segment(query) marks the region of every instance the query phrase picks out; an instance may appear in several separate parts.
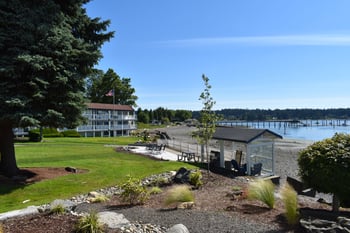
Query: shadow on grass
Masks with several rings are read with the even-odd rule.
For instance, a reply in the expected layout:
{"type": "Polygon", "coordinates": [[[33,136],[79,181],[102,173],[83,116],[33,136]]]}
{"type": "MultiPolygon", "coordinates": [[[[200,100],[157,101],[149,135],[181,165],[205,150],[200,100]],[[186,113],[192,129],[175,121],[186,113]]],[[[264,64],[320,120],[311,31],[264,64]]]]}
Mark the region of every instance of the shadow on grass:
{"type": "Polygon", "coordinates": [[[18,173],[19,174],[14,177],[10,178],[0,175],[0,195],[4,195],[5,194],[10,193],[15,190],[23,188],[23,187],[32,184],[28,180],[33,178],[38,175],[37,174],[33,172],[26,169],[20,169],[18,173]]]}

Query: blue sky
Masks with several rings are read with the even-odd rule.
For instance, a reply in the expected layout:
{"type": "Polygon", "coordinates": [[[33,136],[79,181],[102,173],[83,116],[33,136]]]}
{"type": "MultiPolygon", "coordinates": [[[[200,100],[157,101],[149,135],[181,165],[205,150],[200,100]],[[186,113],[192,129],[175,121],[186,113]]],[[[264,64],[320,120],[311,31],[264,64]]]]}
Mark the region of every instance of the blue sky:
{"type": "Polygon", "coordinates": [[[173,109],[200,110],[203,106],[199,97],[204,88],[202,74],[208,76],[212,87],[210,94],[216,102],[214,109],[234,108],[255,109],[320,108],[350,108],[350,1],[346,0],[212,0],[179,0],[175,1],[165,0],[94,0],[86,5],[88,16],[111,20],[110,30],[115,31],[115,37],[103,46],[103,57],[97,67],[105,71],[110,67],[121,77],[131,78],[131,84],[136,90],[136,94],[139,98],[136,104],[143,109],[154,109],[161,107],[173,109]]]}

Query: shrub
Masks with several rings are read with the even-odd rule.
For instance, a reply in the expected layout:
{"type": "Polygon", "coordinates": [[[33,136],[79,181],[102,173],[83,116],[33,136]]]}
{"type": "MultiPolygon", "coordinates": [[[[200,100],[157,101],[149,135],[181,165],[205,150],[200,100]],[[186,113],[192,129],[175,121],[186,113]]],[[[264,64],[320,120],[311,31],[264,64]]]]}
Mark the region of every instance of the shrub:
{"type": "Polygon", "coordinates": [[[232,191],[241,191],[242,189],[242,187],[238,186],[233,186],[232,189],[232,191]]]}
{"type": "Polygon", "coordinates": [[[292,186],[287,183],[285,183],[280,190],[280,195],[285,207],[285,214],[288,224],[293,225],[297,224],[299,220],[298,202],[297,199],[297,193],[292,187],[292,186]]]}
{"type": "Polygon", "coordinates": [[[149,185],[150,186],[156,186],[160,187],[165,186],[170,184],[171,182],[168,178],[162,177],[157,177],[157,178],[151,181],[149,185]]]}
{"type": "Polygon", "coordinates": [[[103,226],[99,221],[96,212],[90,212],[90,213],[80,218],[77,225],[76,224],[75,231],[77,233],[102,233],[103,231],[103,226]]]}
{"type": "Polygon", "coordinates": [[[39,142],[41,141],[40,134],[39,132],[32,130],[28,132],[29,140],[29,141],[34,142],[39,142]]]}
{"type": "MultiPolygon", "coordinates": [[[[334,194],[336,198],[334,200],[340,199],[343,204],[350,200],[350,175],[349,171],[350,165],[350,135],[346,134],[336,134],[331,138],[316,142],[299,152],[298,164],[300,169],[299,170],[300,176],[307,186],[321,192],[334,194]]],[[[333,210],[338,210],[338,206],[337,203],[333,203],[333,210]]]]}
{"type": "Polygon", "coordinates": [[[156,186],[153,187],[149,190],[149,194],[154,195],[152,194],[157,194],[162,193],[162,189],[156,186]]]}
{"type": "Polygon", "coordinates": [[[143,204],[149,197],[149,195],[146,188],[141,184],[141,180],[128,176],[128,180],[123,184],[121,186],[122,190],[123,190],[120,195],[122,199],[124,202],[128,202],[130,204],[143,204]]]}
{"type": "Polygon", "coordinates": [[[80,137],[81,135],[75,130],[66,130],[62,132],[62,135],[65,137],[80,137]]]}
{"type": "Polygon", "coordinates": [[[63,205],[59,204],[56,205],[51,207],[50,212],[52,214],[63,214],[65,211],[65,209],[63,205]]]}
{"type": "Polygon", "coordinates": [[[203,183],[201,179],[202,179],[202,175],[200,170],[196,170],[198,171],[192,172],[190,173],[189,180],[190,184],[196,186],[194,187],[199,188],[203,183]]]}
{"type": "Polygon", "coordinates": [[[95,203],[100,203],[108,201],[109,199],[107,196],[103,195],[99,195],[95,197],[94,197],[90,199],[89,198],[90,202],[95,203]]]}
{"type": "Polygon", "coordinates": [[[164,203],[166,205],[175,204],[173,203],[189,202],[193,202],[194,200],[194,195],[189,186],[185,185],[178,185],[173,187],[167,192],[166,197],[164,203]]]}
{"type": "MultiPolygon", "coordinates": [[[[56,130],[58,129],[53,128],[43,128],[42,135],[44,137],[61,137],[64,135],[56,130]]],[[[28,134],[29,134],[29,140],[35,142],[39,142],[41,140],[40,135],[40,129],[32,129],[34,130],[30,130],[28,134]]]]}
{"type": "Polygon", "coordinates": [[[248,198],[258,200],[266,204],[270,209],[274,208],[275,199],[274,194],[274,185],[271,180],[268,180],[258,179],[254,181],[249,183],[248,188],[248,198]]]}

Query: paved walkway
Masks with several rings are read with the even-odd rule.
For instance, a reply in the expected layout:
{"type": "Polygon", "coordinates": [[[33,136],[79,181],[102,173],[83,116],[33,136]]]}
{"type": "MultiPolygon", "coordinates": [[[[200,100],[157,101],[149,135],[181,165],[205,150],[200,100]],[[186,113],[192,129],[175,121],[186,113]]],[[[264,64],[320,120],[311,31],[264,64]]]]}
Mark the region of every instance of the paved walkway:
{"type": "Polygon", "coordinates": [[[178,155],[176,155],[180,153],[173,150],[166,148],[166,149],[161,151],[157,151],[147,150],[148,149],[144,146],[132,146],[129,150],[136,153],[144,154],[149,155],[156,158],[166,160],[177,161],[178,155]]]}

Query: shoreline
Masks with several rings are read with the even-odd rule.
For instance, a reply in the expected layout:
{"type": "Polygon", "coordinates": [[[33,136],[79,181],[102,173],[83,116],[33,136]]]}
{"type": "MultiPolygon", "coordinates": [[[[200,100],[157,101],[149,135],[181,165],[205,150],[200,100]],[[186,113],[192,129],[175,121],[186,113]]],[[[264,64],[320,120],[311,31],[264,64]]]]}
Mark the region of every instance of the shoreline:
{"type": "MultiPolygon", "coordinates": [[[[298,152],[315,142],[310,140],[284,138],[275,140],[274,148],[275,158],[275,175],[281,176],[281,180],[285,180],[287,176],[299,179],[298,170],[299,170],[297,162],[298,152]]],[[[198,129],[196,127],[180,126],[169,126],[171,127],[159,128],[157,130],[167,133],[172,139],[179,140],[183,140],[189,143],[197,141],[191,137],[191,132],[192,132],[198,129]]]]}

